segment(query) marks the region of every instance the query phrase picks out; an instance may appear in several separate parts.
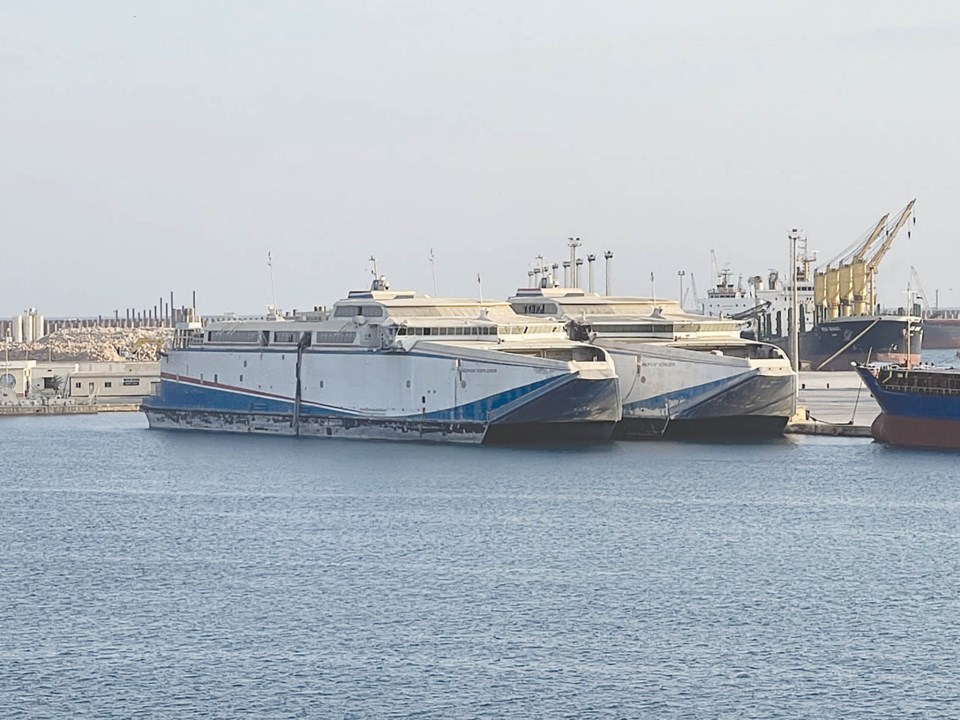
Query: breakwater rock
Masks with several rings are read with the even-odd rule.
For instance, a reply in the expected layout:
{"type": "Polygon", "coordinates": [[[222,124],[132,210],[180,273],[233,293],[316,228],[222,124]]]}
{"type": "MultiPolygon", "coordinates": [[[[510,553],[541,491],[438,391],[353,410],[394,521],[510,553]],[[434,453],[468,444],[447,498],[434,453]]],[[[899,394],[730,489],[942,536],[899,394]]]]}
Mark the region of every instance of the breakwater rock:
{"type": "Polygon", "coordinates": [[[172,340],[173,330],[169,328],[134,328],[89,327],[60,329],[32,343],[10,343],[7,352],[9,359],[31,359],[40,362],[70,361],[83,362],[155,361],[159,359],[159,352],[172,340]]]}

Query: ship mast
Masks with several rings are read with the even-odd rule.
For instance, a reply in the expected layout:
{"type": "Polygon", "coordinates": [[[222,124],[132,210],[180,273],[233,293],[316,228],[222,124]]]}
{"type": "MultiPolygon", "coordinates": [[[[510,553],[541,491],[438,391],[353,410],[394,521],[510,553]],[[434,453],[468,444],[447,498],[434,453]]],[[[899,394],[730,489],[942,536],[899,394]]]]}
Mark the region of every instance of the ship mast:
{"type": "Polygon", "coordinates": [[[791,246],[791,285],[790,289],[791,305],[789,318],[790,324],[790,353],[791,365],[794,372],[799,372],[799,351],[798,282],[800,273],[798,266],[798,246],[801,236],[801,232],[794,228],[789,235],[791,246]]]}
{"type": "Polygon", "coordinates": [[[280,313],[277,301],[275,282],[272,261],[272,255],[270,251],[268,251],[268,262],[267,260],[269,274],[271,298],[271,303],[268,307],[269,315],[272,318],[277,318],[280,313]]]}

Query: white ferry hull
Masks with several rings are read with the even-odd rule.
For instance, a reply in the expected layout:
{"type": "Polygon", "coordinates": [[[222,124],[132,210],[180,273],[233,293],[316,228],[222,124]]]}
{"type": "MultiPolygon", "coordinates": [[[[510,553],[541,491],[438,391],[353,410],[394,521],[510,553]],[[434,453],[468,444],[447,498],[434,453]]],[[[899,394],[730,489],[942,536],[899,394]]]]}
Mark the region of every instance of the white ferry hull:
{"type": "Polygon", "coordinates": [[[151,428],[356,439],[407,440],[463,443],[609,439],[621,413],[619,387],[611,365],[608,373],[579,372],[565,363],[435,343],[413,352],[346,352],[311,350],[302,353],[299,385],[296,376],[297,352],[175,350],[163,362],[159,393],[142,404],[151,428]]]}
{"type": "Polygon", "coordinates": [[[633,349],[618,342],[617,347],[605,346],[613,358],[620,381],[623,417],[615,432],[615,437],[636,439],[694,435],[751,437],[782,434],[788,420],[795,412],[796,376],[783,360],[756,360],[649,343],[639,344],[633,349]]]}

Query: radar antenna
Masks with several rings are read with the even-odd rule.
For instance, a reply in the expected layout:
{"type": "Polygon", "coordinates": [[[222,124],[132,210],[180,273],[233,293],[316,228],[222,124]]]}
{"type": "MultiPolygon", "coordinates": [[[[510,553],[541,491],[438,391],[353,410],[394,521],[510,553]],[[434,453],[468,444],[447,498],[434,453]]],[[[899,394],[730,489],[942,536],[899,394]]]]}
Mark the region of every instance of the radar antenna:
{"type": "Polygon", "coordinates": [[[374,278],[371,284],[371,291],[378,291],[389,290],[389,283],[385,276],[378,274],[377,263],[375,256],[371,255],[369,259],[372,264],[372,268],[371,272],[374,278]]]}

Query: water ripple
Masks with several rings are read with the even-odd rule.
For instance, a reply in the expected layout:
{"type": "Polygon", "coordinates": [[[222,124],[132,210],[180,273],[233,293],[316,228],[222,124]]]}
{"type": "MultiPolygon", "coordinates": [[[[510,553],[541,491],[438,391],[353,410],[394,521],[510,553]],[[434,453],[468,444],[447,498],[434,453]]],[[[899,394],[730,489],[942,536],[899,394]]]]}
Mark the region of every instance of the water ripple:
{"type": "Polygon", "coordinates": [[[960,708],[960,488],[950,454],[893,452],[867,442],[816,438],[750,445],[647,443],[571,449],[457,448],[147,432],[139,415],[2,420],[7,451],[0,472],[0,717],[247,717],[418,718],[587,717],[834,718],[957,717],[960,708]]]}

